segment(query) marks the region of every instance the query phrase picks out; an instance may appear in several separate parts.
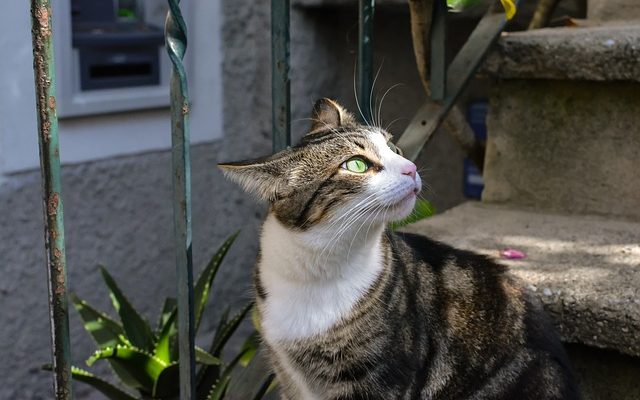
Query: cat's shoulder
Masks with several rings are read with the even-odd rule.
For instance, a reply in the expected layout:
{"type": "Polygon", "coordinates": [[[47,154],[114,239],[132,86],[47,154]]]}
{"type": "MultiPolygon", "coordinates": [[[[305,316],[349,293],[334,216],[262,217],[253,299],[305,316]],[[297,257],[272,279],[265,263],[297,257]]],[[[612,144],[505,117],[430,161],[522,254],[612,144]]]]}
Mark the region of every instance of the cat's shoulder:
{"type": "Polygon", "coordinates": [[[459,267],[464,269],[466,268],[479,269],[489,272],[501,274],[507,270],[506,266],[495,262],[487,256],[470,251],[456,248],[447,244],[433,239],[423,235],[406,232],[388,232],[387,237],[394,253],[406,261],[425,262],[433,268],[437,270],[447,265],[454,264],[459,267]]]}

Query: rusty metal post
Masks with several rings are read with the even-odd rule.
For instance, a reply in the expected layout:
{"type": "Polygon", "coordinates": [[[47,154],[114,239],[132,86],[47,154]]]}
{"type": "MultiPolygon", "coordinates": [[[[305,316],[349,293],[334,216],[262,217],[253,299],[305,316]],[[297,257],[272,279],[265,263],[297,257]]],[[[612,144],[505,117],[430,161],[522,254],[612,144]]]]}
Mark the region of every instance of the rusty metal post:
{"type": "Polygon", "coordinates": [[[42,180],[46,259],[47,263],[50,320],[53,360],[55,398],[59,400],[73,399],[71,379],[70,342],[68,315],[68,302],[66,284],[66,266],[62,199],[61,188],[57,114],[56,109],[56,86],[52,29],[51,5],[49,0],[31,0],[31,15],[37,114],[40,160],[42,180]]]}
{"type": "Polygon", "coordinates": [[[165,40],[168,54],[173,66],[170,85],[171,106],[172,160],[174,200],[174,235],[176,255],[178,329],[179,371],[180,400],[195,400],[195,347],[194,302],[192,253],[190,149],[189,118],[190,107],[186,75],[183,60],[187,45],[187,30],[179,5],[180,0],[167,0],[170,8],[165,25],[165,40]]]}

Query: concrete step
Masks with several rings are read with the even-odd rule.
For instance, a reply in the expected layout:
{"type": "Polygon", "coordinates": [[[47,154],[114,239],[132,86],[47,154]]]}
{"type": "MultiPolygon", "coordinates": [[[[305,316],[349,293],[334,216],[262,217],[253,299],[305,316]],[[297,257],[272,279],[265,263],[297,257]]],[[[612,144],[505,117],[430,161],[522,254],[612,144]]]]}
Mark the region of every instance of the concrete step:
{"type": "Polygon", "coordinates": [[[552,317],[559,332],[565,342],[582,344],[616,351],[635,357],[640,357],[640,223],[593,216],[583,216],[543,213],[475,202],[469,202],[436,216],[409,226],[405,230],[425,235],[460,248],[475,251],[492,257],[509,266],[512,272],[524,281],[526,287],[538,296],[552,317]],[[500,260],[500,251],[506,248],[514,248],[524,252],[527,258],[520,260],[500,260]]]}
{"type": "Polygon", "coordinates": [[[487,151],[484,176],[486,184],[483,201],[575,213],[592,213],[617,216],[640,220],[640,134],[637,124],[640,107],[640,25],[623,25],[582,28],[561,28],[506,34],[500,40],[496,50],[489,58],[483,70],[495,79],[490,96],[487,151]]]}
{"type": "Polygon", "coordinates": [[[612,25],[584,27],[558,28],[548,28],[529,31],[505,33],[498,42],[496,48],[488,57],[482,68],[483,72],[502,79],[542,79],[609,82],[614,81],[625,81],[640,82],[640,24],[636,23],[620,22],[612,25]]]}

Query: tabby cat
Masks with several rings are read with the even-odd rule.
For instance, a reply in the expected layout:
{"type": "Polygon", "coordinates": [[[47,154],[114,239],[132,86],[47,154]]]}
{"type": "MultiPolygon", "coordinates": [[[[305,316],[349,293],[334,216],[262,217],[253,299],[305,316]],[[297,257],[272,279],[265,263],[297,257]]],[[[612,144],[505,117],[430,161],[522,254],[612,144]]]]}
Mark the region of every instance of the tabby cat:
{"type": "Polygon", "coordinates": [[[262,333],[284,399],[575,399],[579,397],[564,350],[538,304],[525,294],[506,268],[481,255],[459,250],[421,236],[385,230],[388,223],[405,217],[411,212],[422,183],[414,164],[400,155],[400,151],[390,142],[390,135],[380,128],[358,124],[354,117],[331,99],[320,99],[314,107],[311,128],[298,145],[262,159],[220,165],[225,174],[271,207],[262,229],[260,254],[255,273],[255,289],[262,333]]]}

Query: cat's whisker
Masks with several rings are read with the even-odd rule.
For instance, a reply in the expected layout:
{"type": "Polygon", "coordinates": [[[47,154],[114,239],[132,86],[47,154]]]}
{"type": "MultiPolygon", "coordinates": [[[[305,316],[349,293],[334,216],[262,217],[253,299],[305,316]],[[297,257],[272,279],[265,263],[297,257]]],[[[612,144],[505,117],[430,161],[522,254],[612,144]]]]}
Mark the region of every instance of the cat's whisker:
{"type": "Polygon", "coordinates": [[[371,126],[368,120],[366,119],[361,107],[359,103],[356,82],[357,62],[356,60],[356,63],[354,67],[353,84],[353,89],[356,105],[359,112],[362,118],[362,119],[368,127],[372,127],[371,126]]]}
{"type": "Polygon", "coordinates": [[[377,71],[370,89],[369,100],[369,111],[372,121],[373,126],[379,126],[379,125],[376,121],[373,107],[372,106],[372,102],[374,90],[378,77],[381,71],[382,67],[384,63],[384,59],[383,59],[377,71]]]}
{"type": "MultiPolygon", "coordinates": [[[[360,218],[368,213],[376,204],[377,199],[373,199],[364,206],[358,210],[349,218],[345,222],[342,227],[339,228],[338,232],[329,242],[329,244],[333,244],[329,253],[330,254],[334,247],[339,243],[340,239],[344,234],[350,230],[351,226],[355,224],[358,220],[360,218]]],[[[319,255],[322,256],[325,250],[319,255]]]]}
{"type": "Polygon", "coordinates": [[[389,131],[392,125],[397,122],[401,120],[405,119],[407,118],[399,117],[392,120],[389,124],[388,123],[384,129],[385,131],[389,131]]]}
{"type": "Polygon", "coordinates": [[[386,90],[381,99],[378,107],[377,116],[378,121],[381,122],[381,112],[384,101],[388,93],[395,88],[404,84],[400,83],[396,83],[386,90]]]}
{"type": "MultiPolygon", "coordinates": [[[[367,219],[363,219],[362,223],[360,225],[356,231],[352,236],[352,238],[347,253],[347,257],[346,258],[348,262],[349,258],[354,241],[358,238],[358,235],[363,226],[367,223],[367,219]]],[[[378,204],[374,208],[371,213],[376,212],[375,217],[369,219],[371,220],[375,219],[377,217],[377,213],[382,209],[382,205],[378,204]]]]}

